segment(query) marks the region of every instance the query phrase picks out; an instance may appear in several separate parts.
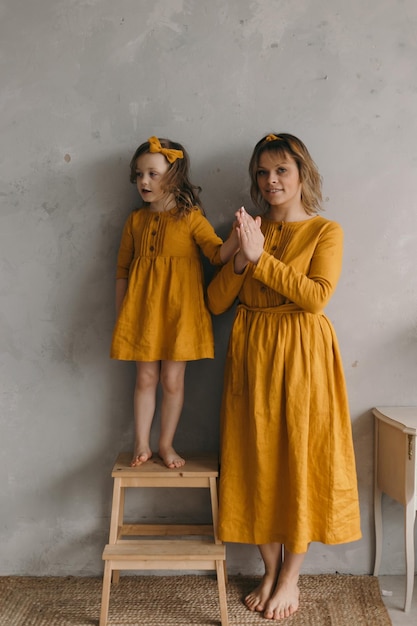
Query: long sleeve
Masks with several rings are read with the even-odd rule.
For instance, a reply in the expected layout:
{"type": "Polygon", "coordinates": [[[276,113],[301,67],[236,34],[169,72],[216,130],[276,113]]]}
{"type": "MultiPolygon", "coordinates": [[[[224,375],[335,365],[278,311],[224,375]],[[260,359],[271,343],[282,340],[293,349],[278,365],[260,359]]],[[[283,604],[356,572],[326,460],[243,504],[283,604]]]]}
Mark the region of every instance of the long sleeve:
{"type": "Polygon", "coordinates": [[[228,310],[233,304],[237,297],[246,277],[248,268],[241,274],[234,273],[234,257],[232,257],[227,264],[225,264],[212,280],[208,286],[207,291],[207,303],[210,310],[213,314],[220,314],[228,310]]]}
{"type": "Polygon", "coordinates": [[[132,213],[125,223],[122,233],[117,260],[116,279],[123,278],[128,278],[130,266],[134,256],[134,239],[132,229],[132,213]]]}
{"type": "Polygon", "coordinates": [[[213,227],[199,209],[196,209],[190,216],[190,220],[192,231],[192,235],[195,242],[198,245],[202,252],[209,260],[214,265],[221,265],[220,251],[223,241],[216,233],[213,227]]]}
{"type": "Polygon", "coordinates": [[[328,222],[327,227],[322,230],[316,244],[311,260],[310,267],[307,274],[297,271],[292,265],[287,265],[264,251],[253,271],[253,278],[263,283],[307,311],[317,313],[323,310],[335,290],[342,269],[343,239],[343,232],[340,226],[334,222],[328,222]]]}

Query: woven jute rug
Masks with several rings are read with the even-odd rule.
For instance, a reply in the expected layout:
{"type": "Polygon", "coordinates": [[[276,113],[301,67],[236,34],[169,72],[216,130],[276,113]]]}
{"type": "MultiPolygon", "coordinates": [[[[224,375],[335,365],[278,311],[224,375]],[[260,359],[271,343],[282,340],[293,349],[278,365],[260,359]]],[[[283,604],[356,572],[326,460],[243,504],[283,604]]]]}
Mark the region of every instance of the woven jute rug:
{"type": "MultiPolygon", "coordinates": [[[[214,626],[220,623],[217,582],[215,577],[194,575],[174,576],[138,576],[121,576],[120,583],[111,589],[108,626],[214,626]]],[[[97,625],[100,613],[102,578],[64,577],[0,577],[0,626],[86,626],[97,625]]],[[[302,575],[300,579],[301,599],[299,610],[292,616],[279,622],[288,626],[388,626],[392,623],[382,601],[377,578],[370,576],[334,575],[302,575]]],[[[242,603],[242,597],[258,583],[257,577],[229,577],[227,589],[228,614],[231,626],[240,626],[271,623],[259,614],[248,611],[242,603]]]]}

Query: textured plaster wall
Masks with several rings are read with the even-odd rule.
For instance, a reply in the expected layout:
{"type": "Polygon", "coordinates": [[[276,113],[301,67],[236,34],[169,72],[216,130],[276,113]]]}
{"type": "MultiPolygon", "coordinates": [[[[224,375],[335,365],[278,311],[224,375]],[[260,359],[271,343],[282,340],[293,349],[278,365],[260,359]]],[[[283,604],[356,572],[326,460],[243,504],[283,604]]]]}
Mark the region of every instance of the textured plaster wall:
{"type": "MultiPolygon", "coordinates": [[[[328,312],[336,328],[344,358],[351,408],[361,502],[363,540],[340,547],[312,546],[303,571],[370,573],[373,555],[372,479],[373,437],[370,408],[375,405],[417,405],[416,367],[417,363],[417,182],[416,121],[417,101],[416,30],[417,6],[414,0],[216,0],[117,0],[4,0],[0,2],[0,125],[1,129],[0,186],[0,574],[84,575],[102,573],[101,551],[108,534],[112,484],[109,472],[118,451],[131,448],[133,365],[109,361],[108,353],[113,321],[114,268],[121,227],[136,202],[135,189],[128,183],[128,164],[135,147],[152,133],[183,141],[191,155],[193,180],[202,185],[207,215],[222,236],[227,232],[235,209],[243,203],[249,208],[247,165],[253,144],[267,131],[289,131],[305,139],[324,176],[326,215],[344,225],[346,243],[343,275],[328,312]]],[[[215,318],[217,359],[191,364],[188,369],[185,405],[176,443],[181,451],[217,450],[223,362],[232,315],[215,318]]],[[[209,511],[204,492],[189,497],[149,492],[131,497],[144,519],[205,520],[209,511]]],[[[384,499],[384,524],[387,537],[382,565],[383,573],[403,572],[402,507],[384,499]]],[[[230,572],[257,573],[261,570],[256,548],[232,545],[228,551],[230,572]]]]}

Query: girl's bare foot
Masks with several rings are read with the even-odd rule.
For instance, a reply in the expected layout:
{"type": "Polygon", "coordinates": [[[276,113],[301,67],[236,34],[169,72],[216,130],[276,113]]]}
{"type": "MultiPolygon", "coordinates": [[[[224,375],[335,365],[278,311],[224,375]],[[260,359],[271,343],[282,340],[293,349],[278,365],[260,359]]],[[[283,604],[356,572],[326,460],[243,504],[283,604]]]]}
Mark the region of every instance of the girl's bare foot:
{"type": "Polygon", "coordinates": [[[280,620],[288,617],[294,614],[297,610],[299,606],[299,588],[297,582],[298,578],[294,580],[279,580],[274,591],[266,604],[264,612],[264,618],[272,620],[280,620]]]}
{"type": "Polygon", "coordinates": [[[263,612],[267,603],[276,584],[276,578],[265,574],[262,579],[259,585],[251,592],[245,597],[244,602],[246,606],[250,611],[254,611],[263,612]]]}
{"type": "Polygon", "coordinates": [[[131,462],[131,467],[137,467],[141,465],[147,461],[152,457],[152,452],[149,447],[145,450],[139,450],[135,451],[133,458],[131,462]]]}
{"type": "Polygon", "coordinates": [[[160,458],[161,458],[167,467],[171,469],[175,469],[181,467],[185,465],[185,461],[182,457],[178,455],[173,447],[169,447],[165,449],[160,448],[159,453],[160,458]]]}

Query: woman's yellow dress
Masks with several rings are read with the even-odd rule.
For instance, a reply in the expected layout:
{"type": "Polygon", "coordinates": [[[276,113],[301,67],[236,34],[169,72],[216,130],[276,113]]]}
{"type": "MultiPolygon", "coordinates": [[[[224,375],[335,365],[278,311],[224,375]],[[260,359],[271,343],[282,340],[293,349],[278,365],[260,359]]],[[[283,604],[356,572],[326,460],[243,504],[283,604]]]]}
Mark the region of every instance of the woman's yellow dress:
{"type": "Polygon", "coordinates": [[[312,541],[335,544],[353,541],[361,537],[356,471],[349,410],[342,364],[334,329],[323,311],[337,284],[342,264],[343,232],[339,225],[319,215],[299,222],[281,224],[262,218],[262,230],[265,236],[264,252],[256,266],[249,264],[242,275],[235,274],[232,260],[221,269],[208,287],[208,304],[213,313],[218,314],[230,308],[238,297],[238,305],[228,347],[222,405],[219,536],[223,541],[256,544],[282,542],[292,553],[304,553],[312,541]]]}
{"type": "Polygon", "coordinates": [[[153,212],[146,207],[132,212],[127,220],[123,230],[118,256],[116,278],[128,278],[128,288],[114,329],[110,357],[120,360],[149,361],[163,360],[186,361],[214,357],[214,346],[211,317],[206,305],[204,291],[204,281],[200,251],[214,264],[220,264],[220,248],[223,242],[197,206],[187,216],[179,217],[176,209],[165,212],[153,212]]]}

